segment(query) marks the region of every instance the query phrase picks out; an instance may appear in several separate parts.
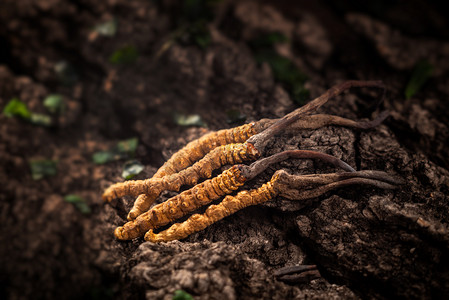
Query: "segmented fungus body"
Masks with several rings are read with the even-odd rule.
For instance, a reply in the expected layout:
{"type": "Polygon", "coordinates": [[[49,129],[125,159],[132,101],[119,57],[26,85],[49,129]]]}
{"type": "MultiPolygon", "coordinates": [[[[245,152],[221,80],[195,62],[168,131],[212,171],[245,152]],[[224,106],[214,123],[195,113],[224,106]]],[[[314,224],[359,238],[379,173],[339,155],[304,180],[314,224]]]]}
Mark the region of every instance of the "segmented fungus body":
{"type": "Polygon", "coordinates": [[[153,178],[161,178],[165,176],[174,174],[190,166],[194,163],[219,146],[223,146],[229,144],[243,143],[250,137],[257,133],[261,126],[253,122],[241,126],[229,129],[225,129],[209,133],[189,143],[184,147],[173,155],[169,160],[163,164],[154,175],[153,178]]]}
{"type": "MultiPolygon", "coordinates": [[[[213,132],[199,139],[192,141],[185,147],[173,155],[156,173],[152,178],[161,178],[168,175],[175,174],[189,165],[185,162],[194,162],[204,156],[206,151],[215,149],[220,146],[226,146],[224,143],[230,140],[235,144],[254,135],[261,132],[268,127],[278,121],[278,119],[271,120],[269,119],[264,119],[257,122],[255,122],[231,129],[213,132]],[[195,151],[196,147],[202,151],[195,151]],[[188,153],[192,153],[189,157],[188,153]]],[[[298,120],[290,126],[289,130],[312,129],[316,129],[330,125],[343,126],[362,129],[367,129],[372,128],[380,124],[388,115],[388,111],[383,111],[378,117],[370,121],[355,121],[337,116],[321,114],[306,116],[298,120]]],[[[139,215],[148,210],[158,196],[157,189],[152,193],[143,194],[139,195],[128,215],[128,220],[133,220],[139,215]]],[[[231,149],[221,148],[218,152],[228,152],[228,156],[231,149]]],[[[226,160],[223,164],[227,164],[226,160]]]]}
{"type": "Polygon", "coordinates": [[[151,228],[145,236],[145,240],[153,242],[163,242],[182,239],[194,233],[202,230],[214,223],[248,206],[257,205],[270,200],[279,195],[283,196],[292,200],[303,200],[315,198],[333,189],[347,185],[358,184],[363,184],[370,185],[385,189],[396,189],[395,184],[400,184],[401,182],[394,178],[383,172],[376,172],[372,173],[363,171],[357,172],[324,174],[309,176],[299,176],[291,175],[282,170],[278,170],[272,177],[270,181],[256,189],[248,191],[241,191],[235,196],[227,195],[220,204],[210,206],[204,214],[194,214],[184,222],[174,224],[166,230],[155,234],[151,228]],[[308,190],[301,190],[299,189],[312,184],[323,184],[322,186],[313,188],[308,190]],[[296,197],[291,198],[292,194],[296,197]]]}
{"type": "Polygon", "coordinates": [[[145,180],[133,180],[115,184],[108,188],[103,195],[103,199],[109,200],[127,195],[137,196],[144,193],[150,195],[159,195],[162,191],[167,190],[178,191],[182,185],[195,185],[200,178],[210,178],[213,171],[224,165],[231,165],[253,160],[259,157],[260,153],[255,149],[253,145],[246,142],[242,144],[230,144],[218,147],[210,152],[200,160],[191,166],[177,173],[159,178],[153,178],[145,180]]]}
{"type": "MultiPolygon", "coordinates": [[[[153,178],[161,178],[178,173],[196,162],[218,147],[233,144],[239,144],[244,143],[247,139],[260,131],[269,120],[256,123],[254,122],[230,129],[225,129],[210,133],[189,143],[179,151],[172,155],[172,157],[154,174],[153,178]]],[[[159,195],[157,191],[150,194],[143,194],[139,195],[128,215],[128,220],[132,220],[149,209],[159,195]]],[[[221,154],[228,152],[232,157],[232,151],[236,150],[228,148],[219,150],[219,158],[223,158],[221,154]]],[[[214,157],[210,157],[207,159],[214,159],[214,157]]]]}
{"type": "Polygon", "coordinates": [[[241,173],[239,166],[233,166],[218,176],[196,185],[192,188],[177,195],[164,202],[155,206],[150,210],[140,215],[134,220],[127,223],[122,227],[118,227],[115,231],[115,236],[121,240],[127,240],[142,236],[150,229],[154,229],[165,225],[195,210],[200,207],[236,190],[243,185],[246,179],[241,173]]]}
{"type": "Polygon", "coordinates": [[[135,220],[131,220],[122,227],[118,227],[115,231],[115,236],[121,240],[127,240],[141,236],[150,229],[154,229],[166,225],[175,220],[182,217],[198,208],[235,191],[247,181],[255,177],[265,170],[270,165],[290,158],[311,159],[319,159],[341,168],[349,172],[355,172],[353,168],[344,162],[330,155],[313,151],[305,150],[288,150],[260,160],[248,166],[244,165],[235,165],[218,176],[196,185],[192,188],[183,192],[152,208],[146,212],[138,216],[135,220]]]}
{"type": "Polygon", "coordinates": [[[372,121],[355,121],[336,116],[319,114],[311,115],[331,98],[352,87],[372,87],[385,89],[380,81],[349,81],[333,87],[321,96],[279,119],[265,119],[238,127],[210,133],[188,144],[172,156],[156,173],[151,179],[130,181],[114,184],[104,192],[103,199],[107,201],[126,195],[138,196],[128,216],[129,222],[115,230],[115,234],[118,239],[125,240],[141,236],[146,232],[145,239],[157,242],[183,238],[194,232],[201,230],[213,223],[245,207],[267,201],[278,195],[294,200],[309,199],[341,186],[352,184],[368,184],[389,190],[399,183],[381,171],[355,171],[351,166],[336,158],[326,154],[303,150],[285,151],[267,158],[259,159],[263,154],[268,141],[280,132],[286,130],[314,129],[331,125],[343,126],[362,129],[367,129],[378,125],[388,116],[388,112],[382,112],[372,121]],[[269,165],[290,158],[306,158],[321,159],[344,169],[346,173],[338,173],[300,176],[290,175],[283,171],[277,171],[270,181],[256,189],[226,196],[221,203],[209,207],[204,214],[195,214],[182,223],[173,225],[168,229],[157,234],[153,233],[153,229],[166,225],[198,208],[235,191],[247,181],[255,177],[269,165]],[[167,190],[177,191],[183,186],[194,186],[161,204],[149,209],[161,192],[167,190]],[[249,166],[240,165],[232,167],[216,177],[197,184],[200,179],[211,177],[214,170],[226,165],[233,165],[257,160],[249,166]]]}
{"type": "Polygon", "coordinates": [[[191,234],[197,232],[206,228],[212,224],[244,208],[245,207],[262,203],[271,199],[277,194],[275,182],[277,178],[273,176],[272,180],[264,184],[258,189],[247,191],[241,191],[235,196],[226,196],[223,201],[216,205],[211,205],[204,214],[194,214],[184,222],[174,224],[168,229],[156,234],[150,229],[145,235],[145,240],[155,242],[171,241],[185,238],[191,234]]]}

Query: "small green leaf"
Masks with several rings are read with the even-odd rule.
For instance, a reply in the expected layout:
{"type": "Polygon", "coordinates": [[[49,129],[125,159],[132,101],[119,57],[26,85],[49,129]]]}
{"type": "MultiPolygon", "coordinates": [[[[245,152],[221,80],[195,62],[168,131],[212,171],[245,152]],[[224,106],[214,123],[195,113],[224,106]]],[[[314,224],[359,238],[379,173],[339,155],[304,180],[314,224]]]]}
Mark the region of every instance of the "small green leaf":
{"type": "Polygon", "coordinates": [[[71,203],[85,202],[83,201],[85,200],[81,197],[77,195],[73,194],[69,194],[64,197],[64,201],[71,203]]]}
{"type": "Polygon", "coordinates": [[[117,50],[109,57],[109,61],[114,64],[127,64],[135,62],[137,60],[138,54],[136,47],[129,45],[127,45],[117,50]]]}
{"type": "Polygon", "coordinates": [[[138,138],[136,137],[130,139],[121,141],[117,144],[117,148],[118,152],[123,153],[128,153],[134,155],[138,145],[138,138]]]}
{"type": "Polygon", "coordinates": [[[144,167],[139,161],[133,160],[135,161],[129,161],[124,164],[123,169],[121,176],[125,179],[127,180],[131,179],[138,174],[143,171],[144,167]]]}
{"type": "Polygon", "coordinates": [[[32,113],[30,118],[29,120],[32,124],[44,126],[50,126],[52,123],[51,117],[47,115],[44,114],[32,113]]]}
{"type": "Polygon", "coordinates": [[[245,121],[247,117],[245,114],[241,113],[241,111],[237,109],[226,110],[227,118],[226,122],[230,124],[235,123],[240,123],[245,121]]]}
{"type": "Polygon", "coordinates": [[[176,290],[173,295],[172,300],[194,300],[194,298],[188,293],[182,290],[176,290]]]}
{"type": "Polygon", "coordinates": [[[21,101],[17,98],[13,98],[13,99],[9,101],[3,110],[3,114],[7,116],[8,117],[12,117],[17,116],[15,117],[20,117],[27,120],[30,119],[31,115],[30,111],[28,109],[26,104],[21,101]]]}
{"type": "Polygon", "coordinates": [[[94,31],[96,31],[99,35],[111,37],[115,35],[117,31],[118,27],[118,23],[117,19],[114,18],[114,19],[98,24],[94,27],[94,31]]]}
{"type": "Polygon", "coordinates": [[[77,82],[78,80],[78,74],[75,69],[71,64],[66,61],[60,61],[54,65],[54,70],[58,78],[61,83],[67,86],[71,86],[77,82]]]}
{"type": "Polygon", "coordinates": [[[99,164],[103,164],[111,161],[129,158],[134,157],[138,144],[138,139],[139,138],[135,137],[130,139],[121,141],[116,145],[112,148],[106,151],[100,151],[93,154],[92,159],[94,163],[99,164]]]}
{"type": "Polygon", "coordinates": [[[52,122],[50,116],[43,114],[33,113],[28,110],[27,105],[15,97],[14,99],[10,100],[3,110],[3,112],[6,116],[11,117],[16,116],[28,121],[33,124],[45,126],[50,126],[52,122]]]}
{"type": "Polygon", "coordinates": [[[420,61],[415,67],[411,77],[405,89],[405,95],[406,99],[409,99],[415,95],[424,84],[430,77],[432,74],[434,67],[427,61],[420,61]]]}
{"type": "Polygon", "coordinates": [[[97,164],[104,164],[110,161],[114,160],[114,156],[112,152],[108,151],[100,151],[95,153],[94,153],[92,157],[93,162],[97,164]]]}
{"type": "Polygon", "coordinates": [[[207,127],[207,124],[202,120],[201,116],[196,114],[194,115],[189,115],[176,114],[175,113],[174,120],[177,125],[184,126],[190,126],[207,127]]]}
{"type": "Polygon", "coordinates": [[[46,176],[53,176],[57,174],[57,162],[55,161],[42,159],[40,160],[32,160],[29,162],[31,170],[32,177],[34,180],[38,180],[46,176]]]}
{"type": "Polygon", "coordinates": [[[65,104],[61,95],[57,94],[51,94],[45,98],[43,103],[47,110],[52,113],[63,113],[65,108],[65,104]]]}
{"type": "Polygon", "coordinates": [[[72,203],[81,213],[85,214],[89,214],[91,211],[90,207],[87,204],[83,198],[77,195],[73,194],[69,194],[64,197],[64,200],[69,203],[72,203]]]}
{"type": "Polygon", "coordinates": [[[85,214],[89,214],[91,213],[91,209],[88,204],[84,202],[79,202],[81,203],[76,203],[75,206],[81,213],[85,214]]]}

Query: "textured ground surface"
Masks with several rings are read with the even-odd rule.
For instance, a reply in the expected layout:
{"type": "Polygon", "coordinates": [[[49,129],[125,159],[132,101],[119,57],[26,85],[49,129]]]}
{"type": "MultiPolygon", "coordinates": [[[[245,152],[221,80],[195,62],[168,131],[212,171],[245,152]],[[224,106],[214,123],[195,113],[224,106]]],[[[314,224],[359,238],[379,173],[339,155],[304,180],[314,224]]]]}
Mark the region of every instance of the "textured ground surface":
{"type": "MultiPolygon", "coordinates": [[[[436,8],[415,0],[403,8],[401,1],[379,7],[361,8],[339,0],[331,5],[324,1],[279,2],[273,7],[269,1],[226,1],[214,11],[215,16],[209,24],[211,44],[203,49],[189,42],[176,42],[160,52],[178,26],[180,8],[171,1],[104,1],[98,4],[83,0],[72,2],[57,0],[21,1],[2,1],[0,13],[0,105],[2,109],[11,98],[18,97],[34,112],[45,112],[42,101],[48,94],[61,93],[67,106],[65,114],[56,118],[56,126],[46,128],[0,114],[0,297],[13,299],[40,298],[124,298],[171,299],[175,290],[182,289],[198,299],[372,298],[438,298],[449,293],[449,202],[448,118],[449,76],[448,18],[436,8]],[[124,223],[132,198],[125,198],[104,206],[101,199],[102,190],[113,182],[121,181],[123,160],[96,166],[91,159],[93,153],[110,148],[123,139],[139,137],[136,158],[146,166],[137,179],[150,177],[174,151],[209,131],[237,125],[227,123],[227,109],[237,109],[247,116],[246,121],[279,117],[297,107],[284,86],[276,81],[268,64],[257,64],[249,42],[260,35],[281,32],[290,41],[276,46],[277,52],[289,58],[308,78],[305,85],[313,99],[332,85],[350,79],[382,79],[389,88],[383,107],[391,110],[391,117],[375,129],[363,131],[334,127],[284,134],[269,144],[267,155],[290,149],[311,149],[334,155],[358,169],[383,170],[404,179],[405,185],[394,192],[359,186],[341,189],[306,203],[291,202],[281,198],[260,206],[245,209],[184,240],[157,245],[137,240],[120,244],[112,237],[113,228],[124,223]],[[316,264],[323,277],[306,283],[286,284],[275,279],[274,269],[300,264],[316,264]],[[405,100],[404,89],[416,64],[426,58],[434,67],[433,77],[410,99],[405,100]],[[32,180],[28,161],[39,158],[58,160],[58,175],[32,180]],[[108,60],[113,50],[132,44],[140,53],[134,64],[113,65],[108,60]],[[173,123],[173,112],[200,115],[209,128],[183,127],[173,123]],[[61,84],[53,68],[59,61],[68,61],[77,71],[72,85],[61,84]],[[113,17],[118,19],[118,32],[113,38],[92,34],[95,25],[113,17]],[[62,200],[66,194],[78,194],[86,200],[93,212],[84,215],[73,205],[62,200]]],[[[357,119],[375,117],[378,91],[355,90],[329,102],[319,111],[357,119]]],[[[253,188],[267,181],[276,170],[282,168],[296,174],[334,172],[333,168],[318,162],[293,160],[275,165],[244,187],[253,188]]],[[[173,194],[162,194],[161,201],[173,194]]]]}

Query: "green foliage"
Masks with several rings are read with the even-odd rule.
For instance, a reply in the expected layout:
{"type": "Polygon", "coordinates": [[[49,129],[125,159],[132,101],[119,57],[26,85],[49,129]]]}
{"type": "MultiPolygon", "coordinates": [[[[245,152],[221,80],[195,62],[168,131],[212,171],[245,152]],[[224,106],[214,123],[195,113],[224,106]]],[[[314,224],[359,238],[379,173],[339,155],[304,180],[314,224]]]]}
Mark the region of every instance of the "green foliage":
{"type": "Polygon", "coordinates": [[[131,179],[141,172],[143,171],[144,167],[139,161],[133,160],[135,161],[129,161],[124,164],[123,169],[121,176],[125,179],[127,180],[131,179]]]}
{"type": "Polygon", "coordinates": [[[118,49],[109,57],[109,61],[114,64],[128,64],[133,63],[137,60],[138,56],[138,52],[135,46],[130,45],[126,45],[119,49],[118,49]]]}
{"type": "Polygon", "coordinates": [[[58,113],[61,114],[64,112],[65,108],[65,104],[62,95],[56,94],[53,94],[49,95],[45,98],[43,103],[45,108],[50,112],[54,114],[58,113]]]}
{"type": "Polygon", "coordinates": [[[130,158],[134,157],[138,144],[138,138],[135,137],[127,140],[121,141],[115,146],[109,150],[105,151],[100,151],[93,154],[92,159],[94,163],[99,164],[104,164],[111,161],[130,158]]]}
{"type": "Polygon", "coordinates": [[[134,155],[138,145],[138,138],[136,137],[134,137],[129,139],[121,141],[117,144],[117,148],[118,152],[123,153],[129,154],[130,155],[134,155]]]}
{"type": "Polygon", "coordinates": [[[231,109],[226,111],[227,119],[227,123],[231,124],[238,123],[242,123],[246,120],[247,116],[237,109],[231,109]]]}
{"type": "Polygon", "coordinates": [[[49,126],[53,123],[50,116],[44,114],[34,113],[29,111],[26,104],[21,101],[17,98],[13,98],[13,99],[9,101],[3,110],[4,115],[8,117],[18,117],[31,123],[36,125],[49,126]]]}
{"type": "Polygon", "coordinates": [[[194,299],[191,295],[186,292],[182,290],[176,290],[173,295],[172,300],[194,300],[194,299]]]}
{"type": "Polygon", "coordinates": [[[32,160],[28,163],[30,164],[31,172],[33,180],[37,180],[41,179],[46,176],[53,176],[57,174],[57,162],[52,160],[48,160],[43,159],[39,160],[32,160]]]}
{"type": "Polygon", "coordinates": [[[9,101],[3,110],[3,114],[8,117],[18,117],[22,118],[26,120],[29,120],[31,116],[31,112],[28,109],[26,104],[21,101],[17,98],[13,98],[13,99],[9,101]]]}
{"type": "Polygon", "coordinates": [[[190,126],[207,127],[207,124],[202,120],[201,116],[196,114],[192,115],[175,114],[174,116],[174,120],[177,125],[184,126],[190,126]]]}
{"type": "Polygon", "coordinates": [[[110,161],[116,160],[114,154],[113,155],[112,151],[100,151],[95,153],[94,153],[92,157],[93,162],[97,164],[104,164],[110,161]]]}
{"type": "Polygon", "coordinates": [[[100,35],[110,37],[115,36],[116,33],[118,28],[118,23],[117,19],[114,18],[114,19],[106,21],[102,23],[97,24],[94,28],[94,32],[95,31],[100,35]]]}
{"type": "Polygon", "coordinates": [[[32,113],[29,121],[33,124],[38,125],[44,126],[48,126],[52,125],[52,120],[50,116],[44,114],[32,113]]]}
{"type": "Polygon", "coordinates": [[[91,209],[90,208],[83,198],[77,195],[73,194],[69,194],[64,197],[64,201],[69,202],[67,203],[72,203],[80,212],[84,214],[88,214],[91,213],[91,209]]]}
{"type": "Polygon", "coordinates": [[[421,61],[416,65],[409,81],[405,89],[405,95],[406,99],[409,99],[414,96],[430,77],[432,74],[434,67],[427,61],[421,61]]]}

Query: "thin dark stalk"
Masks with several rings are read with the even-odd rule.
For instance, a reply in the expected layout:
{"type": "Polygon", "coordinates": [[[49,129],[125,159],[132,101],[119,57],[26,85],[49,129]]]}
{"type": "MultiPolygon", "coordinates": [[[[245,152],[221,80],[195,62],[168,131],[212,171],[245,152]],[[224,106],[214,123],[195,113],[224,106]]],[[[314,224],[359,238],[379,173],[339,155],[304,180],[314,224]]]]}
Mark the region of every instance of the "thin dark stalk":
{"type": "Polygon", "coordinates": [[[260,152],[262,150],[266,142],[272,137],[280,132],[303,116],[314,112],[323,105],[330,99],[353,87],[375,87],[383,89],[385,92],[385,85],[380,81],[359,81],[353,80],[351,81],[347,81],[331,88],[322,95],[303,106],[288,114],[262,132],[253,136],[247,140],[248,143],[252,143],[260,152]]]}
{"type": "Polygon", "coordinates": [[[286,160],[290,158],[305,159],[318,159],[329,163],[341,168],[346,171],[351,172],[355,172],[355,170],[349,165],[343,161],[333,156],[327,154],[314,151],[306,150],[288,150],[283,152],[273,155],[269,157],[261,159],[255,162],[248,167],[242,169],[242,173],[244,177],[248,180],[252,179],[262,172],[267,169],[269,165],[280,162],[286,160]]]}

